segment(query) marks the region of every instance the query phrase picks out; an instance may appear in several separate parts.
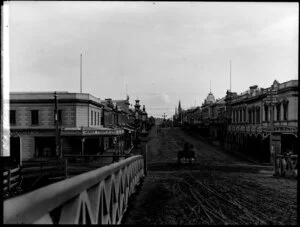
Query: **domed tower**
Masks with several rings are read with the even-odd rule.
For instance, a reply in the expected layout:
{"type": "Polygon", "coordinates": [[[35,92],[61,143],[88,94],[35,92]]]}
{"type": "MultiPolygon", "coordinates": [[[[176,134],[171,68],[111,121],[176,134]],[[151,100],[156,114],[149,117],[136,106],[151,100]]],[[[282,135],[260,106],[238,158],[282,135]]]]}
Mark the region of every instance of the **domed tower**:
{"type": "Polygon", "coordinates": [[[215,101],[215,99],[214,95],[210,92],[207,97],[205,101],[207,102],[205,103],[214,103],[215,101]]]}
{"type": "Polygon", "coordinates": [[[211,80],[210,82],[210,91],[207,97],[204,102],[204,105],[211,104],[215,102],[215,98],[211,91],[211,80]]]}

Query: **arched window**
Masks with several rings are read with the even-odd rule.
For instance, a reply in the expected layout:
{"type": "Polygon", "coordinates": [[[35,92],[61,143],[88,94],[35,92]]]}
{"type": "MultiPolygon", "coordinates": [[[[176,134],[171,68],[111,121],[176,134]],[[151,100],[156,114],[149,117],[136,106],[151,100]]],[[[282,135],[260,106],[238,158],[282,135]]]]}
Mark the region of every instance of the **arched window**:
{"type": "Polygon", "coordinates": [[[236,111],[234,109],[234,113],[233,111],[234,115],[233,119],[235,124],[236,122],[236,111]]]}
{"type": "Polygon", "coordinates": [[[259,124],[260,122],[260,107],[256,107],[256,123],[259,124]]]}
{"type": "Polygon", "coordinates": [[[248,109],[249,123],[250,125],[252,122],[252,120],[251,109],[248,109]]]}
{"type": "Polygon", "coordinates": [[[277,112],[276,117],[277,121],[278,121],[282,120],[279,118],[281,118],[280,113],[281,107],[281,103],[278,103],[276,106],[276,114],[277,112]]]}
{"type": "Polygon", "coordinates": [[[255,121],[255,117],[256,111],[255,110],[255,106],[253,106],[252,109],[252,123],[255,124],[256,122],[255,121]]]}
{"type": "Polygon", "coordinates": [[[288,105],[289,101],[288,100],[284,100],[283,103],[283,120],[288,120],[288,105]]]}
{"type": "Polygon", "coordinates": [[[264,106],[265,114],[265,121],[268,122],[269,121],[268,114],[268,106],[266,105],[264,106]]]}
{"type": "Polygon", "coordinates": [[[239,113],[240,111],[240,122],[242,122],[242,109],[240,109],[239,113]]]}

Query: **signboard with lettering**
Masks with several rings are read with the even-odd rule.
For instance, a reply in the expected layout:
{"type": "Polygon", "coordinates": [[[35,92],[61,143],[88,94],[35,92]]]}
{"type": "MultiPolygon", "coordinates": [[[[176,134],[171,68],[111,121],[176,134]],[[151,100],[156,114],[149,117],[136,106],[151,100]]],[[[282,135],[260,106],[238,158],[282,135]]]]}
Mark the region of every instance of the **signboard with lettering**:
{"type": "Polygon", "coordinates": [[[122,129],[118,129],[120,130],[68,130],[62,131],[61,135],[66,135],[64,136],[71,135],[85,136],[92,135],[120,135],[124,133],[124,130],[122,129]]]}
{"type": "Polygon", "coordinates": [[[125,132],[123,131],[125,130],[84,130],[83,133],[83,135],[119,135],[125,132]]]}

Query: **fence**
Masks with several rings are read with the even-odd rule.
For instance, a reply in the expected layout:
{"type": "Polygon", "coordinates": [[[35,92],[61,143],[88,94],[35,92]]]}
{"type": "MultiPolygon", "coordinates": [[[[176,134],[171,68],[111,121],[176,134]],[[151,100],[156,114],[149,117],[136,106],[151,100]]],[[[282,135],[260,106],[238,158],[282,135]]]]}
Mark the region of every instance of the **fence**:
{"type": "Polygon", "coordinates": [[[3,193],[4,197],[10,197],[12,192],[17,192],[18,190],[18,186],[20,186],[22,182],[22,180],[21,169],[19,165],[17,168],[3,172],[3,193]]]}
{"type": "Polygon", "coordinates": [[[4,224],[41,224],[113,224],[120,224],[124,213],[127,208],[129,198],[135,191],[135,187],[141,182],[141,178],[144,177],[144,163],[142,155],[136,155],[119,162],[58,182],[39,189],[21,196],[4,201],[4,224]]]}
{"type": "Polygon", "coordinates": [[[297,157],[299,155],[277,155],[275,159],[275,176],[288,176],[297,177],[298,173],[298,169],[297,162],[298,162],[297,157]]]}

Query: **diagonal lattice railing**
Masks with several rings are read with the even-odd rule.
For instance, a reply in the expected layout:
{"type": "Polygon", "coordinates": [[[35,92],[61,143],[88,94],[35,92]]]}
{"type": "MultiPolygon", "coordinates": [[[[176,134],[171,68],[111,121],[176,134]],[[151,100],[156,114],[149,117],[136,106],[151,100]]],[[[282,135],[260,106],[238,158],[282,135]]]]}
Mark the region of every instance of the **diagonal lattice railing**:
{"type": "Polygon", "coordinates": [[[277,155],[275,159],[275,176],[290,176],[297,177],[298,173],[298,165],[297,167],[298,161],[298,155],[277,155]]]}
{"type": "Polygon", "coordinates": [[[125,160],[61,181],[44,187],[29,193],[4,201],[4,224],[41,224],[120,224],[124,213],[127,208],[129,198],[135,191],[136,187],[144,176],[144,161],[142,155],[136,155],[125,160]]]}

